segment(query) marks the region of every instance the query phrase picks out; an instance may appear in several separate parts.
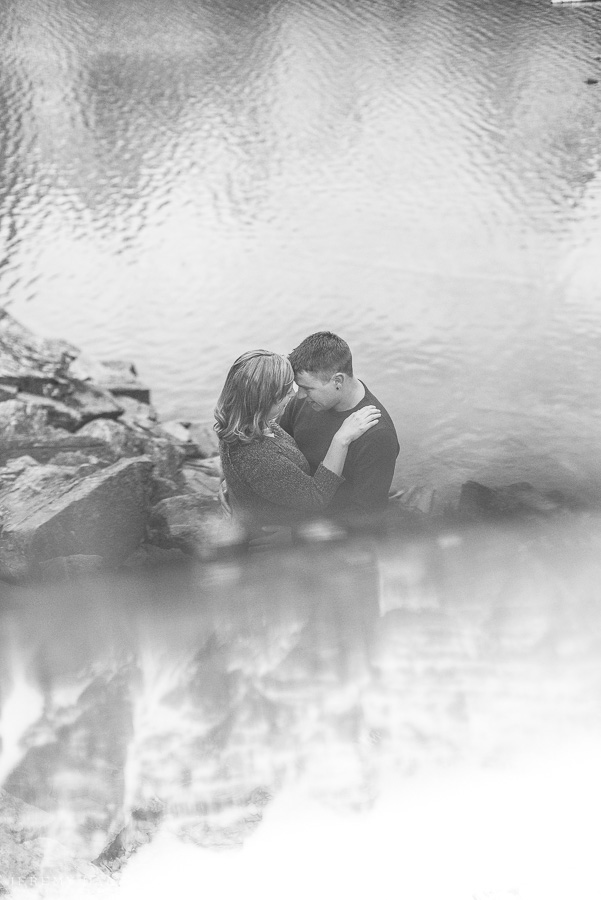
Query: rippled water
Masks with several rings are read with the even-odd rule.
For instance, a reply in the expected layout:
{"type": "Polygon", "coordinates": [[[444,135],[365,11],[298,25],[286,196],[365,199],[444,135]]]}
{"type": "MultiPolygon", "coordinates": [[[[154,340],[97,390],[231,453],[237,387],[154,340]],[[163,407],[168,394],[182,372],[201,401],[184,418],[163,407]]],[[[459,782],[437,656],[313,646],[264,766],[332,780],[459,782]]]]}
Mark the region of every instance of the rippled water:
{"type": "Polygon", "coordinates": [[[402,437],[396,485],[420,482],[451,491],[469,477],[496,484],[519,479],[581,495],[601,495],[599,453],[600,229],[601,7],[555,7],[543,0],[457,0],[295,3],[290,0],[133,0],[127,3],[56,0],[51,10],[39,0],[11,1],[0,11],[0,94],[5,125],[0,163],[1,231],[5,249],[0,288],[15,315],[46,333],[65,337],[102,356],[135,359],[162,414],[207,419],[230,363],[239,352],[259,345],[287,352],[311,331],[328,327],[344,335],[354,349],[357,372],[391,410],[402,437]]]}
{"type": "MultiPolygon", "coordinates": [[[[595,827],[601,789],[598,764],[601,735],[599,708],[601,617],[598,601],[601,524],[587,517],[549,527],[426,535],[301,549],[240,567],[233,561],[159,572],[149,579],[114,578],[7,590],[0,611],[0,781],[11,794],[45,812],[38,828],[55,841],[34,870],[43,883],[35,897],[140,900],[168,896],[196,900],[200,891],[229,900],[242,894],[255,900],[332,896],[425,900],[595,900],[600,890],[595,827]],[[119,892],[108,877],[91,892],[89,860],[121,877],[119,892]],[[61,878],[61,851],[81,866],[61,878]]],[[[6,832],[4,797],[0,791],[0,855],[13,848],[13,869],[0,865],[0,886],[17,887],[30,848],[14,827],[6,832]]]]}

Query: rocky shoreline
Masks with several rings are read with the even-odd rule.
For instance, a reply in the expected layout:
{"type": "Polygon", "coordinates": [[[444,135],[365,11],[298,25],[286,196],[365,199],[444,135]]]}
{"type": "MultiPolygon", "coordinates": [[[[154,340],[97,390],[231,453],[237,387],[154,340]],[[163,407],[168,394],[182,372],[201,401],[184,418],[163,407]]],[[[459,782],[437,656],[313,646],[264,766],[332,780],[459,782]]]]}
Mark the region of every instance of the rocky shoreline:
{"type": "Polygon", "coordinates": [[[0,312],[0,579],[13,582],[143,566],[186,558],[209,559],[236,540],[225,531],[217,499],[221,472],[216,438],[210,422],[161,422],[150,401],[150,392],[139,380],[133,364],[92,359],[67,342],[41,338],[19,323],[5,309],[0,312]]]}
{"type": "MultiPolygon", "coordinates": [[[[134,570],[166,563],[213,559],[241,548],[242,536],[222,517],[219,502],[221,471],[217,439],[210,422],[161,421],[151,403],[150,390],[140,382],[133,363],[92,359],[68,342],[39,337],[0,308],[0,580],[11,582],[64,579],[104,571],[134,570]]],[[[463,484],[456,505],[441,508],[434,489],[417,485],[392,492],[389,514],[379,527],[453,525],[503,519],[538,520],[574,512],[574,503],[557,492],[542,492],[526,482],[491,488],[472,481],[463,484]]],[[[306,527],[308,541],[329,539],[340,531],[324,521],[306,527]]]]}

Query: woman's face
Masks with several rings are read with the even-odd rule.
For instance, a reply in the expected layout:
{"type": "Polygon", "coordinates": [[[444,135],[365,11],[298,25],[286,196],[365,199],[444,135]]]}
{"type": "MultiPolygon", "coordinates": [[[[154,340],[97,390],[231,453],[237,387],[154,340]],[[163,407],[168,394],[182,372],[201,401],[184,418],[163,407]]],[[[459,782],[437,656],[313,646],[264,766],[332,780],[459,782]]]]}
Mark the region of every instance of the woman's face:
{"type": "Polygon", "coordinates": [[[273,405],[270,410],[267,417],[268,421],[271,421],[280,417],[282,414],[288,403],[295,393],[295,386],[293,382],[289,388],[287,393],[281,400],[273,405]]]}

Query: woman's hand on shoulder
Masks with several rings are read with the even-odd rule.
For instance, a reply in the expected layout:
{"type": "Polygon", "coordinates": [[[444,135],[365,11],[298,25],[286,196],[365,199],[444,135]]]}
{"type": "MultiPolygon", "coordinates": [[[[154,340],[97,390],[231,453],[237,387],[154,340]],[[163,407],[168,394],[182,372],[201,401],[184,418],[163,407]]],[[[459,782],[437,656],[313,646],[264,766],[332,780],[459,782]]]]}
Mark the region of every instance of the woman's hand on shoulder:
{"type": "Polygon", "coordinates": [[[380,410],[372,404],[361,408],[347,417],[338,430],[336,436],[345,443],[349,444],[356,440],[371,428],[379,421],[381,414],[380,410]]]}

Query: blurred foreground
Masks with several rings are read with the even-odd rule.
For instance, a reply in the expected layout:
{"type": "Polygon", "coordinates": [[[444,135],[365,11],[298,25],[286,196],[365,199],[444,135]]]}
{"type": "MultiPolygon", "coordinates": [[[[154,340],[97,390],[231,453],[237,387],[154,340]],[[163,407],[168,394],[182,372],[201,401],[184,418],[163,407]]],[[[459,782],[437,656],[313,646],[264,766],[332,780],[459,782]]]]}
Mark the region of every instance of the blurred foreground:
{"type": "Polygon", "coordinates": [[[3,585],[1,616],[0,892],[14,897],[163,896],[275,897],[376,896],[414,900],[597,897],[601,890],[593,846],[601,783],[597,762],[601,748],[601,521],[590,513],[551,523],[414,530],[414,534],[361,537],[203,564],[159,568],[151,572],[28,587],[3,585]]]}

